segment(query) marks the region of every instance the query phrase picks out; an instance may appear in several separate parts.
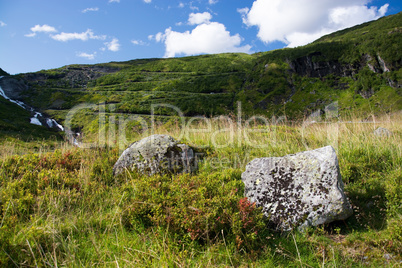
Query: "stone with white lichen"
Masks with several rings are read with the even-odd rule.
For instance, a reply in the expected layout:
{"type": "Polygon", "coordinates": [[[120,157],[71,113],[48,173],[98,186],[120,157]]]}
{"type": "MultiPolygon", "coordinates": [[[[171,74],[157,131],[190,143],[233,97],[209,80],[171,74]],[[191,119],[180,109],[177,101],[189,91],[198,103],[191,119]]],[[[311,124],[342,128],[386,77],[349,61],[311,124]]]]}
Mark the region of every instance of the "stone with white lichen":
{"type": "Polygon", "coordinates": [[[246,170],[242,175],[242,179],[245,185],[245,195],[251,202],[255,202],[257,206],[262,207],[264,215],[281,230],[290,230],[297,226],[301,231],[309,226],[315,226],[337,220],[343,220],[352,215],[353,211],[344,193],[344,188],[339,169],[338,162],[335,150],[330,146],[308,151],[280,157],[259,158],[253,160],[247,165],[246,170]]]}
{"type": "Polygon", "coordinates": [[[113,169],[113,173],[115,176],[121,174],[126,170],[131,171],[135,170],[143,174],[148,175],[167,173],[189,173],[193,171],[197,168],[197,164],[195,160],[195,151],[186,144],[181,144],[169,135],[152,135],[134,143],[125,150],[115,164],[113,169]]]}

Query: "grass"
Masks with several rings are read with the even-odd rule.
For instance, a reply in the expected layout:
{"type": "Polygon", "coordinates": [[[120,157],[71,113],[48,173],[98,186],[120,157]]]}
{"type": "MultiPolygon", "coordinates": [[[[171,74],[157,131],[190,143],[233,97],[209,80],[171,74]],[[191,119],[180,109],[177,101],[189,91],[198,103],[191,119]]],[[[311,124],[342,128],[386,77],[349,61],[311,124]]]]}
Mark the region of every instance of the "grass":
{"type": "MultiPolygon", "coordinates": [[[[343,118],[342,122],[305,124],[295,122],[278,125],[261,126],[256,119],[249,122],[255,131],[246,136],[234,118],[215,119],[210,126],[206,120],[193,120],[185,132],[178,121],[172,120],[162,123],[156,128],[155,133],[169,134],[199,148],[205,155],[197,173],[190,175],[144,177],[134,172],[117,177],[112,177],[112,168],[119,155],[119,147],[111,140],[109,146],[103,148],[81,149],[62,144],[56,148],[34,148],[28,142],[23,153],[16,144],[3,143],[0,164],[0,266],[39,266],[160,267],[210,266],[215,267],[397,267],[402,260],[401,195],[402,166],[401,129],[401,113],[374,118],[368,123],[356,118],[343,118]],[[345,188],[354,210],[354,215],[347,220],[309,229],[306,233],[277,233],[268,228],[259,211],[244,199],[240,175],[248,161],[256,157],[279,156],[331,144],[336,149],[345,188]],[[379,126],[393,130],[392,137],[376,137],[372,133],[379,126]]],[[[151,134],[139,132],[128,139],[128,143],[151,134]]]]}

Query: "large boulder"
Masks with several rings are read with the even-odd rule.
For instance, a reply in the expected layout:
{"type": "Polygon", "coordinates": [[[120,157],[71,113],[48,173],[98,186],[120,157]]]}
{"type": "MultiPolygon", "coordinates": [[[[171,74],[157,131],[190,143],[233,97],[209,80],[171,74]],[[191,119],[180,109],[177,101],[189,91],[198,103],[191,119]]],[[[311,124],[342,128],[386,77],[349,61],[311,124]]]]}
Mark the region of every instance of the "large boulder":
{"type": "Polygon", "coordinates": [[[181,144],[169,135],[153,135],[134,143],[125,150],[115,164],[113,169],[113,173],[115,176],[120,174],[125,170],[136,170],[141,173],[148,175],[153,175],[159,173],[179,173],[184,172],[188,173],[194,171],[196,167],[194,150],[187,145],[181,144]]]}
{"type": "Polygon", "coordinates": [[[242,179],[245,185],[245,195],[251,202],[255,202],[257,206],[262,207],[264,213],[280,230],[290,230],[297,226],[301,231],[309,226],[315,226],[337,220],[342,220],[347,218],[352,215],[352,209],[345,195],[337,158],[335,151],[330,145],[322,148],[310,151],[302,152],[282,157],[274,157],[254,159],[246,166],[246,170],[242,175],[242,179]]]}

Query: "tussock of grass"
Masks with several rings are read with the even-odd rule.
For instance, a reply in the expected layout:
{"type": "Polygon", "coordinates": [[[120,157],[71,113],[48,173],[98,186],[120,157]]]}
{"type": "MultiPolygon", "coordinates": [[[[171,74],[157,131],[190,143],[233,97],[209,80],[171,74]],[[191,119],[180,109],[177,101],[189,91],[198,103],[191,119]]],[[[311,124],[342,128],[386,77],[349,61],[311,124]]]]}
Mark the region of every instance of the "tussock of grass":
{"type": "MultiPolygon", "coordinates": [[[[119,147],[80,149],[65,145],[59,147],[37,150],[27,143],[23,153],[19,144],[3,143],[0,165],[0,266],[55,266],[145,267],[228,266],[305,267],[396,266],[401,262],[402,232],[400,225],[402,212],[401,203],[402,181],[401,114],[394,114],[363,123],[356,119],[327,123],[257,126],[252,126],[265,132],[248,132],[249,142],[244,135],[244,129],[227,121],[214,121],[209,132],[191,132],[182,134],[180,126],[171,121],[158,127],[156,133],[170,134],[200,148],[205,155],[197,173],[190,175],[144,177],[135,173],[127,173],[116,178],[112,176],[112,167],[119,155],[119,147]],[[276,233],[267,228],[257,209],[243,199],[240,175],[248,161],[256,157],[278,156],[332,144],[337,152],[345,189],[354,209],[354,215],[346,220],[311,229],[304,233],[276,233]],[[394,133],[389,137],[376,137],[372,131],[379,126],[387,128],[394,133]],[[234,128],[233,135],[225,129],[234,128]]],[[[208,128],[205,122],[194,122],[192,130],[208,128]]],[[[128,143],[150,134],[138,132],[128,143]]]]}

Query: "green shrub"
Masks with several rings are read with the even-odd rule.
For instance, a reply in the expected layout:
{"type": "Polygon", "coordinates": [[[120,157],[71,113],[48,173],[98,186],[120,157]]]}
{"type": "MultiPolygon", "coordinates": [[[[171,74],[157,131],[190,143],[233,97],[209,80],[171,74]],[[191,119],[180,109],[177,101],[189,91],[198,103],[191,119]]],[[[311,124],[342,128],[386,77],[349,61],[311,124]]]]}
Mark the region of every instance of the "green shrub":
{"type": "Polygon", "coordinates": [[[140,222],[146,226],[156,226],[165,228],[174,233],[183,241],[197,241],[201,243],[207,243],[222,240],[224,237],[236,244],[238,249],[253,249],[257,245],[256,241],[263,238],[266,226],[261,211],[252,204],[246,198],[242,198],[243,184],[240,179],[240,171],[231,169],[225,171],[208,174],[191,175],[185,174],[173,177],[167,176],[139,177],[134,181],[135,191],[131,206],[126,215],[126,220],[134,226],[140,222]]]}

